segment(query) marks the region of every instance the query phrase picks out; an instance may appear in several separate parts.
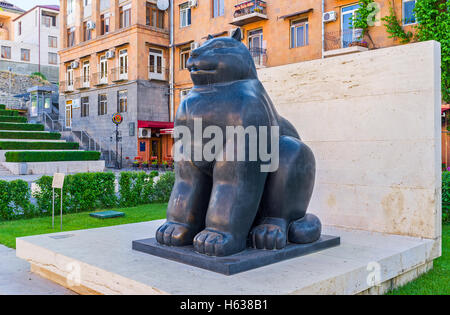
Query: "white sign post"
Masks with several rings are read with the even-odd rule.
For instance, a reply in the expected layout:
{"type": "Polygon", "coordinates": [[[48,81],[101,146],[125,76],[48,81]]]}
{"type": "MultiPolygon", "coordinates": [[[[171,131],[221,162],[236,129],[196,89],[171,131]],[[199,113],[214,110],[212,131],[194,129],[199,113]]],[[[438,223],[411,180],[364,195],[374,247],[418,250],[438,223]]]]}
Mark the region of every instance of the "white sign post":
{"type": "Polygon", "coordinates": [[[62,216],[63,218],[63,188],[65,175],[61,173],[55,173],[53,177],[52,188],[53,195],[52,196],[52,227],[54,230],[55,210],[55,188],[57,189],[61,189],[60,211],[60,218],[61,221],[60,225],[61,229],[62,232],[62,227],[63,221],[62,216]]]}

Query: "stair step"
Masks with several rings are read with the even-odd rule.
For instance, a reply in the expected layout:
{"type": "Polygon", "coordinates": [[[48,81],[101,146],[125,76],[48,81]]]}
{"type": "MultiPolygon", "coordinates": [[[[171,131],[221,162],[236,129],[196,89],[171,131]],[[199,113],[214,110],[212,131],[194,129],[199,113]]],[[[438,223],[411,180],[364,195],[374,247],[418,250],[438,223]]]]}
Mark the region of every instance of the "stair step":
{"type": "Polygon", "coordinates": [[[8,176],[13,175],[12,173],[1,165],[0,166],[0,176],[8,176]]]}

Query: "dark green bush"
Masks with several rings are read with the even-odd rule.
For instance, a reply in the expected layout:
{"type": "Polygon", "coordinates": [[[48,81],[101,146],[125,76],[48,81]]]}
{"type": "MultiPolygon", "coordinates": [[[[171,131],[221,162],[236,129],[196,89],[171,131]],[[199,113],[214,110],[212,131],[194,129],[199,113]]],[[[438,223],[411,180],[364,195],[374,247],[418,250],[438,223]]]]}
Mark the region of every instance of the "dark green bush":
{"type": "Polygon", "coordinates": [[[19,116],[19,111],[15,110],[1,110],[0,108],[0,116],[19,116]]]}
{"type": "Polygon", "coordinates": [[[18,116],[0,116],[0,122],[4,122],[19,123],[25,123],[27,122],[27,118],[26,117],[18,116]]]}
{"type": "Polygon", "coordinates": [[[0,221],[10,220],[18,218],[30,218],[38,215],[37,208],[30,202],[31,192],[27,182],[20,180],[15,181],[8,182],[6,181],[0,181],[0,221]]]}
{"type": "Polygon", "coordinates": [[[58,140],[62,137],[60,133],[43,133],[21,132],[10,132],[6,131],[4,132],[0,132],[0,139],[23,139],[44,140],[58,140]]]}
{"type": "Polygon", "coordinates": [[[6,105],[2,104],[0,104],[0,110],[6,110],[6,105]]]}
{"type": "Polygon", "coordinates": [[[444,223],[449,223],[450,221],[450,172],[447,171],[442,173],[442,219],[444,223]]]}
{"type": "Polygon", "coordinates": [[[0,122],[0,130],[14,130],[33,131],[44,131],[44,125],[40,124],[32,124],[12,123],[8,123],[0,122]]]}
{"type": "Polygon", "coordinates": [[[17,142],[9,141],[1,142],[0,140],[0,150],[79,150],[79,144],[74,142],[65,143],[59,142],[17,142]]]}
{"type": "Polygon", "coordinates": [[[6,162],[41,162],[64,161],[91,161],[100,159],[100,152],[94,151],[70,151],[48,152],[47,151],[41,152],[25,152],[6,152],[5,154],[6,162]]]}
{"type": "MultiPolygon", "coordinates": [[[[83,173],[65,176],[63,191],[63,213],[72,213],[88,211],[113,207],[117,205],[117,198],[115,194],[115,177],[114,173],[109,172],[107,173],[83,173]]],[[[52,209],[52,185],[53,177],[49,176],[43,176],[36,182],[40,190],[34,194],[41,215],[51,215],[52,209]]],[[[55,190],[55,204],[60,205],[60,189],[55,190]]]]}
{"type": "Polygon", "coordinates": [[[168,202],[170,198],[171,194],[175,181],[175,173],[173,172],[167,172],[160,176],[160,180],[156,182],[153,189],[153,196],[152,201],[155,202],[168,202]]]}
{"type": "Polygon", "coordinates": [[[146,204],[152,202],[153,190],[153,182],[154,174],[148,174],[144,172],[122,172],[119,181],[120,205],[126,207],[130,207],[142,204],[146,204]]]}

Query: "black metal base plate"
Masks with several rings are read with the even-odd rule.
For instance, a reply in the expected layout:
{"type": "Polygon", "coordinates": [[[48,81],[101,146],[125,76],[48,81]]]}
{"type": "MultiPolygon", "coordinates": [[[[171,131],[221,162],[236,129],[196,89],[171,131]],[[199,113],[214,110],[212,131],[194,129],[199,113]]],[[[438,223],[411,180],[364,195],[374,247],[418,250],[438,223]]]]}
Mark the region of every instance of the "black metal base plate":
{"type": "Polygon", "coordinates": [[[134,250],[186,264],[226,275],[232,275],[289,259],[313,253],[322,250],[340,245],[340,237],[322,235],[318,241],[308,244],[288,244],[286,248],[282,250],[267,251],[250,248],[240,253],[231,256],[223,257],[212,257],[200,254],[194,251],[193,246],[177,247],[171,247],[162,245],[157,242],[155,238],[133,241],[132,246],[134,250]]]}

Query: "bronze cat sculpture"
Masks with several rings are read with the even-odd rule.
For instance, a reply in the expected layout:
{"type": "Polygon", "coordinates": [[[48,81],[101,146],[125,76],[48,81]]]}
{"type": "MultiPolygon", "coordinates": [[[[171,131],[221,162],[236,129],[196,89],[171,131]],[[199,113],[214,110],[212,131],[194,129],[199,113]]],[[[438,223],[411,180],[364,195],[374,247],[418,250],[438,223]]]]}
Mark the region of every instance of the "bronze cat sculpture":
{"type": "MultiPolygon", "coordinates": [[[[303,143],[294,127],[277,113],[267,93],[259,80],[253,59],[248,49],[241,41],[241,32],[238,28],[231,37],[209,38],[200,48],[193,50],[187,64],[194,86],[190,93],[181,103],[176,115],[175,127],[186,127],[194,133],[195,119],[201,119],[203,131],[209,126],[219,126],[225,135],[227,126],[279,127],[279,167],[273,172],[261,172],[263,162],[259,158],[255,161],[239,161],[223,159],[208,161],[204,159],[184,158],[175,164],[176,179],[167,211],[167,222],[157,230],[156,239],[161,244],[169,246],[184,246],[193,245],[196,252],[212,256],[229,256],[245,250],[248,246],[263,250],[281,250],[289,243],[303,244],[317,241],[321,234],[321,223],[317,217],[306,213],[312,195],[315,179],[315,158],[310,148],[303,143]]],[[[230,143],[224,140],[224,151],[230,143]]],[[[199,144],[192,143],[192,148],[199,144]]]]}

